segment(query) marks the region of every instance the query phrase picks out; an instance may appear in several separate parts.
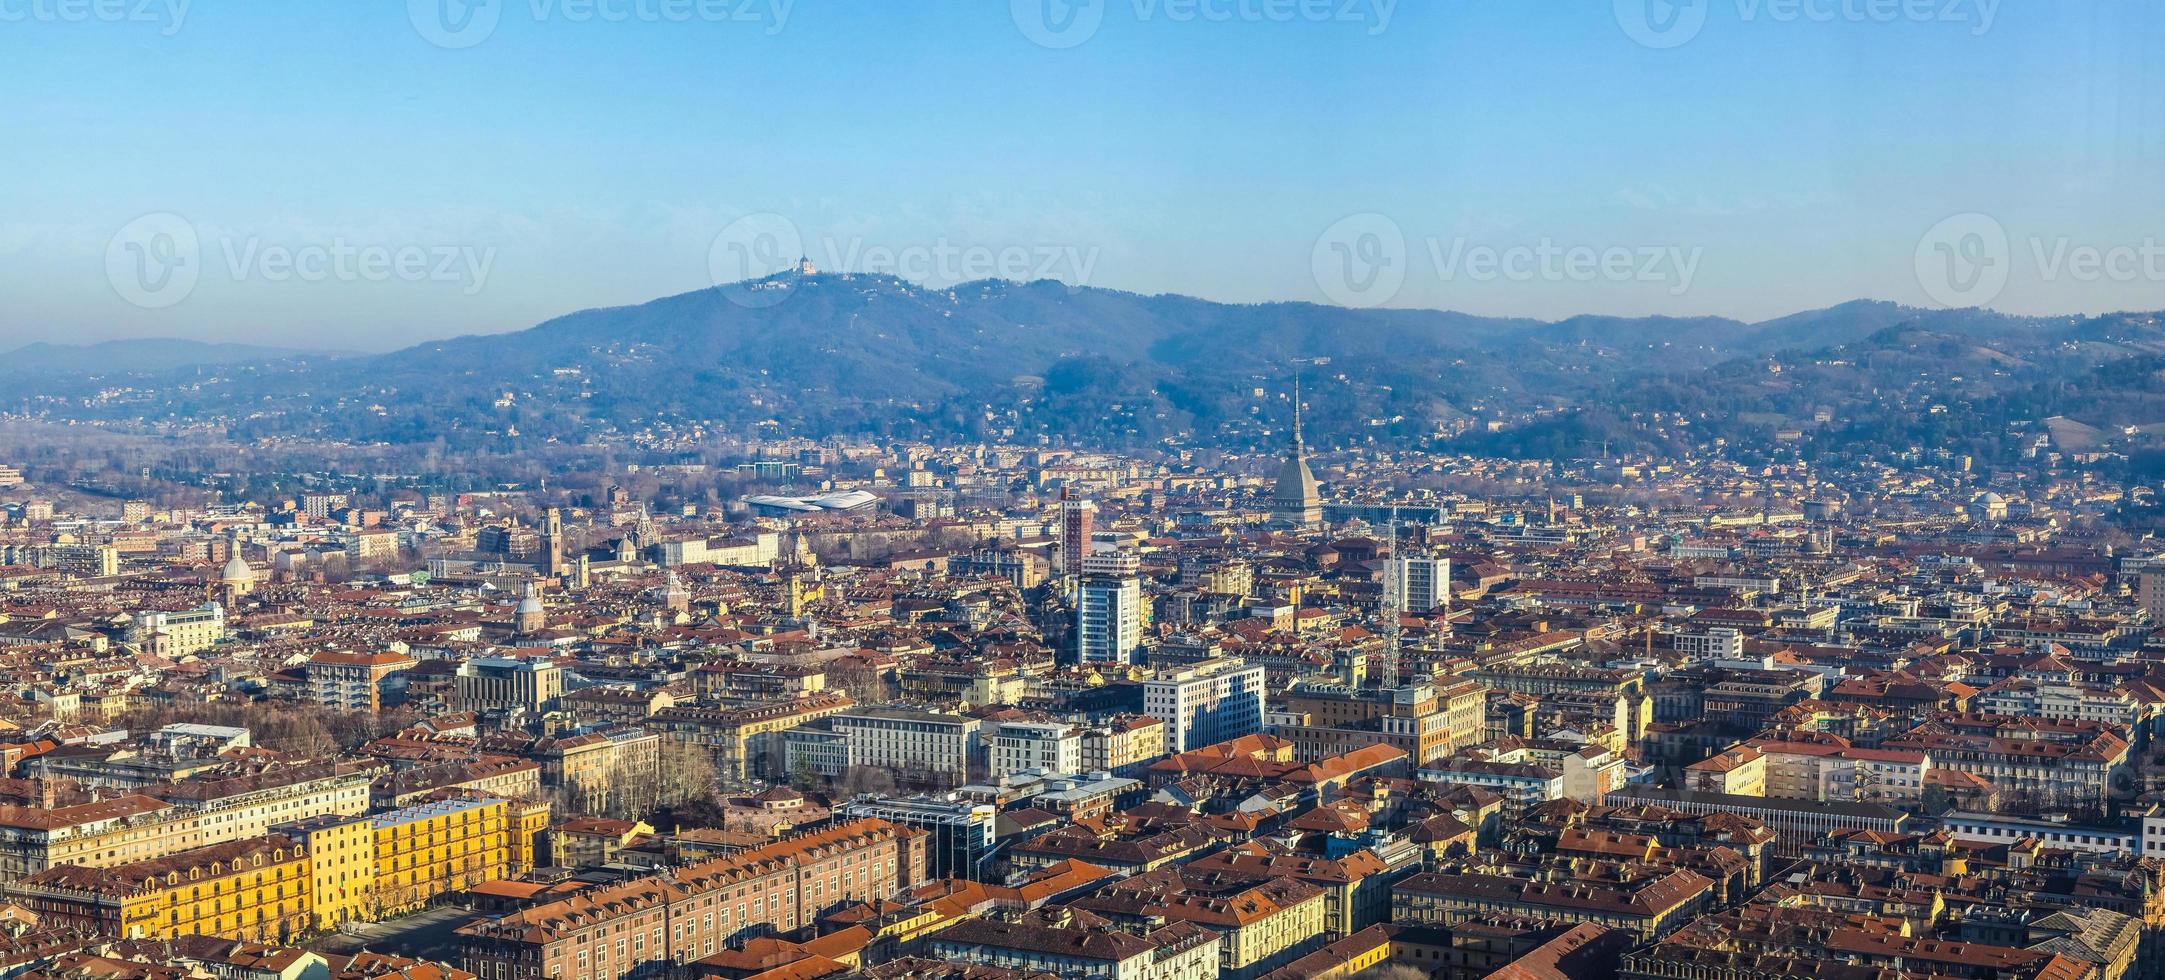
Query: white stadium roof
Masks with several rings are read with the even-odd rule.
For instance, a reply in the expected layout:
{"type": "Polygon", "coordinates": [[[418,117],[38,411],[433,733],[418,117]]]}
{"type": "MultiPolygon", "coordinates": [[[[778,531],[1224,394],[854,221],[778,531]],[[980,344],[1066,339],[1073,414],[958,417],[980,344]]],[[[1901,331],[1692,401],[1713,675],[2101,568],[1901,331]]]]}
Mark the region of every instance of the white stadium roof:
{"type": "Polygon", "coordinates": [[[873,494],[862,490],[848,490],[812,496],[755,495],[745,498],[745,502],[753,506],[799,512],[852,511],[875,505],[880,498],[873,494]]]}

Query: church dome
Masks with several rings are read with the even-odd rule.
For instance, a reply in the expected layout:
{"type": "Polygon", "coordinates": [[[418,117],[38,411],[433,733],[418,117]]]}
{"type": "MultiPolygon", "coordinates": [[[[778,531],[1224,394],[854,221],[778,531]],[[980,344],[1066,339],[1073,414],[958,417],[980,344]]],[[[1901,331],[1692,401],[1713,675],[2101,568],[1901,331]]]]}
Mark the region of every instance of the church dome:
{"type": "Polygon", "coordinates": [[[247,583],[254,581],[254,573],[251,567],[239,556],[235,556],[225,564],[220,574],[220,581],[227,583],[247,583]]]}

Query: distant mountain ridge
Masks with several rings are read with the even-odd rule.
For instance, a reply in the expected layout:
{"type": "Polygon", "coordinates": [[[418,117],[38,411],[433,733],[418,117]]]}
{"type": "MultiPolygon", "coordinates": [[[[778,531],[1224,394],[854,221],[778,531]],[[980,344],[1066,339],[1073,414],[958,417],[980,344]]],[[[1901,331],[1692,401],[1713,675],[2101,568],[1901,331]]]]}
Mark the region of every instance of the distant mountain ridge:
{"type": "Polygon", "coordinates": [[[1716,438],[1809,451],[1926,445],[2000,454],[2018,449],[2011,425],[2061,414],[2103,427],[2165,422],[2142,365],[2165,356],[2165,332],[2148,312],[2092,317],[2019,317],[1981,310],[1926,310],[1866,299],[1751,324],[1719,317],[1576,317],[1554,322],[1426,310],[1357,310],[1302,303],[1233,304],[1042,282],[979,281],[938,289],[883,275],[788,274],[617,307],[578,311],[514,333],[446,339],[383,355],[261,363],[230,383],[171,389],[89,408],[64,402],[65,382],[0,385],[0,396],[48,411],[224,420],[240,436],[298,435],[500,448],[699,423],[742,434],[982,439],[1032,444],[1045,440],[1111,447],[1162,444],[1264,448],[1282,444],[1289,413],[1285,392],[1296,361],[1307,365],[1309,435],[1318,446],[1439,447],[1546,458],[1634,448],[1682,453],[1716,438]]]}
{"type": "Polygon", "coordinates": [[[114,340],[77,345],[41,342],[29,344],[0,355],[0,373],[143,373],[211,365],[226,365],[304,357],[326,358],[351,355],[330,352],[230,343],[211,343],[175,338],[150,338],[114,340]]]}

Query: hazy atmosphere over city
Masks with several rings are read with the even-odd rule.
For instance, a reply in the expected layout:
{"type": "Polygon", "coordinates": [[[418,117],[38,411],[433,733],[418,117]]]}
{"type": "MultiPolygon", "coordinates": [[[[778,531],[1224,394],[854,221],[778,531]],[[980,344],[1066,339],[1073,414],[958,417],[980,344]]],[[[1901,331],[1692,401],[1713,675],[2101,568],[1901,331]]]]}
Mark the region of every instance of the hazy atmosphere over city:
{"type": "Polygon", "coordinates": [[[0,63],[22,85],[0,113],[0,978],[57,980],[2165,980],[2165,5],[2131,0],[1020,0],[914,4],[833,0],[0,0],[0,63]]]}

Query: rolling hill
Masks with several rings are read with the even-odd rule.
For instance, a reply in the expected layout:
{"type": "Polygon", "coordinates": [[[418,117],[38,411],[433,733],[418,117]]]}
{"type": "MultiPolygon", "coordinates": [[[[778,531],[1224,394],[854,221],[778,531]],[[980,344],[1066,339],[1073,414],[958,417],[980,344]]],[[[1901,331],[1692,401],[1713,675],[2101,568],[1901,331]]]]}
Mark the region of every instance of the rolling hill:
{"type": "Polygon", "coordinates": [[[1719,318],[1578,317],[1554,323],[1421,310],[1354,310],[1300,303],[1237,304],[1037,282],[980,281],[938,290],[884,275],[787,275],[617,307],[579,311],[514,333],[446,339],[381,356],[231,360],[216,384],[160,384],[185,353],[98,363],[98,383],[124,370],[137,380],[126,398],[83,399],[91,375],[48,353],[36,379],[0,372],[0,398],[25,410],[77,417],[214,420],[241,437],[292,436],[514,448],[522,442],[693,427],[775,435],[867,434],[1133,446],[1163,441],[1232,447],[1273,445],[1285,438],[1286,386],[1295,361],[1308,366],[1310,436],[1323,446],[1443,446],[1534,457],[1583,455],[1602,446],[1684,451],[1718,438],[1811,451],[1951,444],[1991,457],[2013,446],[2009,425],[2062,414],[2104,428],[2165,422],[2149,363],[2165,355],[2165,332],[2155,314],[2038,318],[1859,301],[1754,324],[1719,318]]]}

